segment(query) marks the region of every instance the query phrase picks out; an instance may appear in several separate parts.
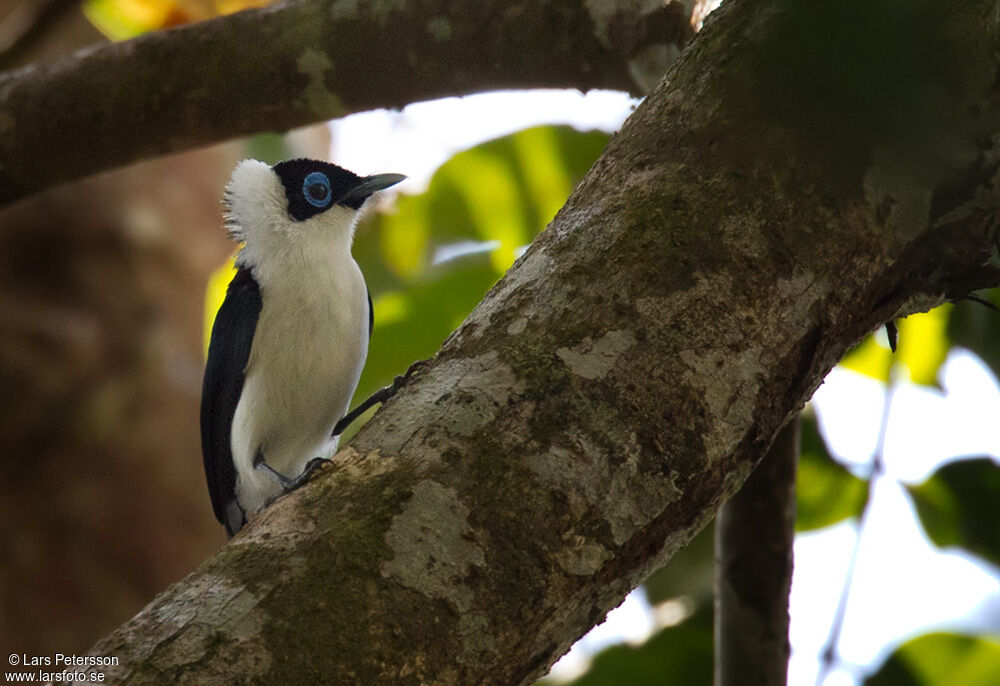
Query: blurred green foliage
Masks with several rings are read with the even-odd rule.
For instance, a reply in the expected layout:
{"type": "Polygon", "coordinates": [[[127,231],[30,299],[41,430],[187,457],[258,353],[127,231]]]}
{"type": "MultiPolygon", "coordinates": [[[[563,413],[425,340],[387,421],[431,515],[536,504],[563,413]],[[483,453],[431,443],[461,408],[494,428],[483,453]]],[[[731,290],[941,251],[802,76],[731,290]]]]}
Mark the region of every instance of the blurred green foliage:
{"type": "Polygon", "coordinates": [[[992,686],[1000,682],[1000,640],[943,633],[934,633],[917,637],[903,645],[894,652],[877,672],[864,681],[865,686],[992,686]]]}
{"type": "Polygon", "coordinates": [[[936,545],[943,547],[957,546],[981,557],[995,565],[1000,566],[1000,471],[1000,467],[987,456],[948,462],[923,483],[908,488],[926,533],[936,545]]]}
{"type": "Polygon", "coordinates": [[[648,600],[654,607],[663,602],[680,597],[685,597],[700,605],[711,605],[713,601],[714,585],[714,520],[694,537],[689,544],[680,550],[671,558],[670,563],[653,573],[644,584],[648,600]]]}
{"type": "Polygon", "coordinates": [[[832,458],[820,433],[815,414],[803,412],[801,416],[801,450],[797,476],[796,531],[801,532],[827,527],[847,518],[860,516],[868,501],[868,483],[854,476],[832,458]]]}

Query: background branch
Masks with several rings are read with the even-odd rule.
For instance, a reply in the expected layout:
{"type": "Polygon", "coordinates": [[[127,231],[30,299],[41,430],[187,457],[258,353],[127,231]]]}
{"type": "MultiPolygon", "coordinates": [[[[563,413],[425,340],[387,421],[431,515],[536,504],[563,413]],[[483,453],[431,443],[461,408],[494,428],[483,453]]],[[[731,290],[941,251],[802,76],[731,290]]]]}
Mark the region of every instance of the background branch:
{"type": "MultiPolygon", "coordinates": [[[[681,3],[619,1],[603,3],[464,1],[446,3],[301,0],[146,35],[130,41],[81,51],[50,66],[32,66],[0,76],[0,205],[50,186],[149,157],[263,131],[280,131],[365,110],[400,107],[413,102],[495,89],[553,87],[639,91],[630,66],[638,56],[645,71],[657,46],[676,49],[694,34],[681,3]]],[[[660,73],[669,59],[664,52],[660,73]]]]}
{"type": "Polygon", "coordinates": [[[800,446],[800,421],[797,415],[779,433],[771,447],[737,494],[721,507],[716,522],[716,563],[715,686],[784,686],[787,680],[787,667],[790,651],[789,636],[789,598],[793,568],[793,546],[795,523],[795,478],[800,446]]]}

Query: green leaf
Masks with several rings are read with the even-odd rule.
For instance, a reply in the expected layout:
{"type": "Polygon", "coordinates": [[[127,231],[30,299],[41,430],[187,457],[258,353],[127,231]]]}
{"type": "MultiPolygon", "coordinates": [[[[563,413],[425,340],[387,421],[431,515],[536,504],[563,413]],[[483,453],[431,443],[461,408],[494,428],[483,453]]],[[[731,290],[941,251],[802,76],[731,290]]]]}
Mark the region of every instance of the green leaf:
{"type": "Polygon", "coordinates": [[[175,3],[168,0],[150,0],[146,2],[138,2],[126,0],[85,0],[82,6],[85,16],[99,31],[112,40],[118,41],[125,40],[166,25],[177,10],[175,3]]]}
{"type": "Polygon", "coordinates": [[[1000,678],[1000,642],[993,639],[942,633],[934,633],[918,637],[904,644],[893,653],[876,673],[866,679],[865,686],[994,686],[1000,678]]]}
{"type": "Polygon", "coordinates": [[[931,540],[940,547],[959,546],[987,560],[995,565],[1000,565],[1000,523],[997,516],[1000,499],[1000,469],[994,461],[984,456],[952,462],[942,467],[921,485],[907,487],[924,528],[931,540]]]}
{"type": "MultiPolygon", "coordinates": [[[[947,332],[953,344],[969,349],[981,358],[995,374],[1000,379],[1000,347],[997,343],[1000,338],[1000,314],[979,303],[968,301],[963,301],[954,305],[948,323],[947,332]]],[[[1000,307],[1000,288],[995,288],[978,294],[978,296],[1000,307]]]]}
{"type": "Polygon", "coordinates": [[[849,517],[857,517],[863,511],[868,499],[868,486],[865,481],[854,476],[832,458],[818,429],[815,415],[803,412],[801,448],[796,487],[797,503],[796,530],[800,532],[827,527],[849,517]]]}
{"type": "MultiPolygon", "coordinates": [[[[693,615],[681,623],[660,630],[640,646],[618,645],[609,648],[596,655],[588,672],[569,684],[573,686],[660,686],[664,684],[711,684],[713,667],[713,627],[712,606],[710,602],[701,604],[693,615]]],[[[540,684],[550,683],[544,680],[540,684]]]]}

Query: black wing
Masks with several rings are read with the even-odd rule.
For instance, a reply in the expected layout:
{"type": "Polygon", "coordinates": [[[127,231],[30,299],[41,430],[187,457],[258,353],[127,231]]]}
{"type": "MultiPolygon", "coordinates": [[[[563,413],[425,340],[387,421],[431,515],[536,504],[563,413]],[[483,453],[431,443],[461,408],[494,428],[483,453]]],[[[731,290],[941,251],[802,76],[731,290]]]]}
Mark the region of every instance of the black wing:
{"type": "Polygon", "coordinates": [[[374,320],[373,305],[371,296],[370,291],[366,287],[367,294],[369,314],[368,320],[369,324],[369,339],[371,339],[373,328],[374,320]]]}
{"type": "Polygon", "coordinates": [[[209,492],[215,516],[225,526],[231,537],[245,522],[244,514],[236,501],[235,492],[236,475],[231,450],[231,433],[233,419],[241,394],[255,330],[261,307],[260,289],[248,268],[240,267],[228,287],[226,297],[216,317],[212,330],[203,385],[201,411],[201,430],[203,458],[209,492]]]}

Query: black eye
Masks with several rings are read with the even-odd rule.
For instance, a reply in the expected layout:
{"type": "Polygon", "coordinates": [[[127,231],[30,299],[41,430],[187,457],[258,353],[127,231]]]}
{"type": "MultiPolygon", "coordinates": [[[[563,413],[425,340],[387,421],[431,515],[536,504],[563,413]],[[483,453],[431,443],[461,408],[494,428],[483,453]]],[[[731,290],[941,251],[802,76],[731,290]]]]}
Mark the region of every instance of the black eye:
{"type": "Polygon", "coordinates": [[[321,172],[312,172],[303,180],[303,196],[308,203],[316,207],[321,208],[326,207],[331,202],[331,189],[329,180],[325,174],[321,172]]]}

